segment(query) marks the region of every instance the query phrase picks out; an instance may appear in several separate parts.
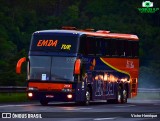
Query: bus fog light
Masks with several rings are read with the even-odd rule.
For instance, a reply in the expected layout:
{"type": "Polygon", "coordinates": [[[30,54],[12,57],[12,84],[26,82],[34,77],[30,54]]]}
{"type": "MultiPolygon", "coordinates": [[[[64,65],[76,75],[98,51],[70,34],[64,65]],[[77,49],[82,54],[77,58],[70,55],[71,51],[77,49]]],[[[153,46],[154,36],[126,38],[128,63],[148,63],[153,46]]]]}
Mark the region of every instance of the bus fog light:
{"type": "Polygon", "coordinates": [[[28,97],[33,97],[33,93],[29,92],[31,93],[28,93],[28,97]]]}
{"type": "Polygon", "coordinates": [[[72,94],[68,94],[67,97],[67,98],[71,99],[72,98],[72,94]]]}

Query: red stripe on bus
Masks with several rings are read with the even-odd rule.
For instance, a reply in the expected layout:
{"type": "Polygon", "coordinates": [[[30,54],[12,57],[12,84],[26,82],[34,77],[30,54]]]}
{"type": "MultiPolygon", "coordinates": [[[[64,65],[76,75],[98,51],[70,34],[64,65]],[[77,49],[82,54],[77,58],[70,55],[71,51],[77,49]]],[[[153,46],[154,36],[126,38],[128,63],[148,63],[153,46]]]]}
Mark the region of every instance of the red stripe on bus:
{"type": "Polygon", "coordinates": [[[45,89],[54,90],[60,90],[68,88],[66,89],[72,89],[72,84],[65,84],[57,83],[55,84],[51,83],[47,83],[33,82],[29,82],[28,86],[30,87],[34,87],[39,89],[40,90],[47,90],[45,89]]]}

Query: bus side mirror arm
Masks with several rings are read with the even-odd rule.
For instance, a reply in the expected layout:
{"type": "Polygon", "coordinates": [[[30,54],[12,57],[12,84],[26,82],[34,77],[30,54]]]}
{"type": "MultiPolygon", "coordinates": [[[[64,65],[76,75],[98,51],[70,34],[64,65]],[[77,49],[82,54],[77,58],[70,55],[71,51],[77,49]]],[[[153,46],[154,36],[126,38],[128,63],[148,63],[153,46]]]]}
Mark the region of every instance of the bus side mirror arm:
{"type": "Polygon", "coordinates": [[[22,57],[24,58],[19,59],[16,66],[16,72],[17,74],[21,74],[21,68],[23,63],[26,62],[27,58],[26,60],[26,57],[22,57]]]}
{"type": "Polygon", "coordinates": [[[81,71],[81,60],[79,59],[78,58],[75,62],[74,69],[74,73],[75,75],[79,75],[81,71]]]}

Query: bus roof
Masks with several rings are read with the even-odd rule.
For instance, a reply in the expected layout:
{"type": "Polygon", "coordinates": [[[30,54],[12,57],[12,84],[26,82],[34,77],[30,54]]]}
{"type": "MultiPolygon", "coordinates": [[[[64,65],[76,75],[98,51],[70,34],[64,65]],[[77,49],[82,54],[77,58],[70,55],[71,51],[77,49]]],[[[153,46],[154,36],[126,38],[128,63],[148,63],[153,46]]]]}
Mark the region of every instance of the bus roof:
{"type": "Polygon", "coordinates": [[[109,38],[116,39],[114,38],[119,39],[133,40],[137,41],[140,39],[136,36],[138,35],[130,34],[114,33],[110,33],[110,31],[102,30],[94,32],[93,31],[77,30],[41,30],[43,31],[38,31],[34,32],[34,34],[38,33],[45,34],[62,33],[69,34],[75,34],[84,35],[98,37],[107,38],[109,38]]]}

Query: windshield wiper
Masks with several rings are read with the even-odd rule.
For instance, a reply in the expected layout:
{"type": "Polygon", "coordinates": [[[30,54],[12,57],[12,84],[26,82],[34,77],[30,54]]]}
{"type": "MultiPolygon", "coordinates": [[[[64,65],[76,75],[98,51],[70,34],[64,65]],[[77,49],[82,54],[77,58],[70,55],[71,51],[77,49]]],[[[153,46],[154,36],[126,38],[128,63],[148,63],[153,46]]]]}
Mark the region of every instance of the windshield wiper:
{"type": "Polygon", "coordinates": [[[69,81],[69,79],[63,78],[59,76],[55,75],[53,75],[54,79],[52,80],[64,80],[69,81]]]}
{"type": "Polygon", "coordinates": [[[61,78],[59,77],[54,79],[60,80],[64,80],[69,81],[69,79],[61,78]]]}

